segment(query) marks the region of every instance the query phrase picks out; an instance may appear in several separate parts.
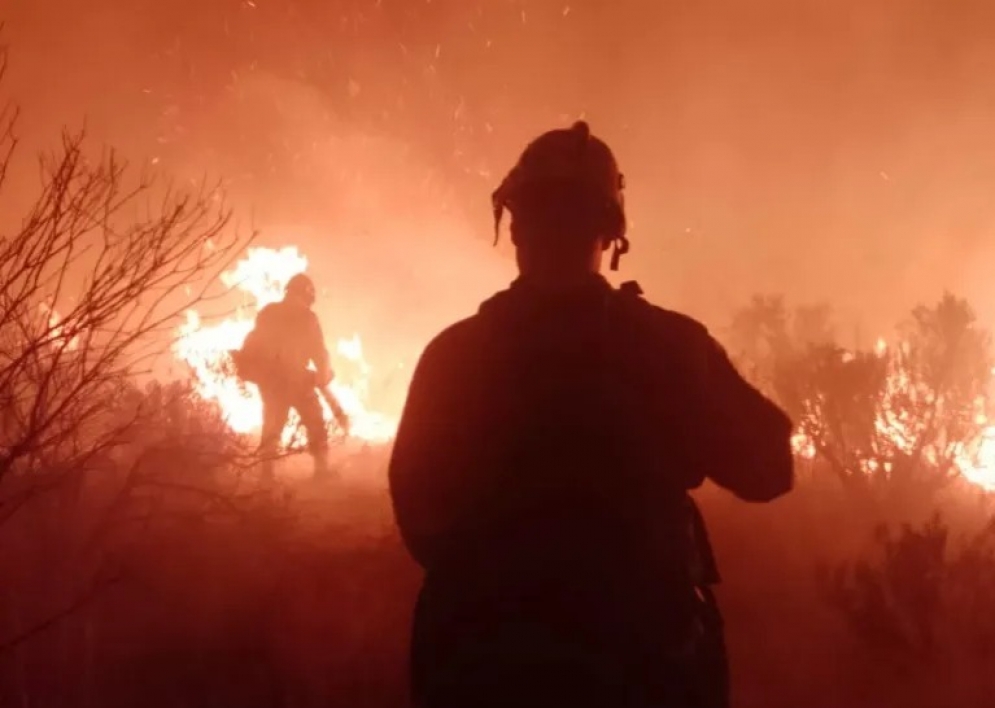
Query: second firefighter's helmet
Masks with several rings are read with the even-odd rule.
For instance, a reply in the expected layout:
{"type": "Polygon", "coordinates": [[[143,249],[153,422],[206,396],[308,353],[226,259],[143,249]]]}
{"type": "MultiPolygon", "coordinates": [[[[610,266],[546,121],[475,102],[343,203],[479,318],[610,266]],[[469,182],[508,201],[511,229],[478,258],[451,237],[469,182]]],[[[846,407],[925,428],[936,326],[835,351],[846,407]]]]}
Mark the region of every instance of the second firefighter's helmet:
{"type": "Polygon", "coordinates": [[[316,291],[314,283],[311,278],[303,273],[299,273],[290,278],[286,285],[285,290],[286,295],[304,302],[309,306],[314,304],[316,300],[316,291]]]}

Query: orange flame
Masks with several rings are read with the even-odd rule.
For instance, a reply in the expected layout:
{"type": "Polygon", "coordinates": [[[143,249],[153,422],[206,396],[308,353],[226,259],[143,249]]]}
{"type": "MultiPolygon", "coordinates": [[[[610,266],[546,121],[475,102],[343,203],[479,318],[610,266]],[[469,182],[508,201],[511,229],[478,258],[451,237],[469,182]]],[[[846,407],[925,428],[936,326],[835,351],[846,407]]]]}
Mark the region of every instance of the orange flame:
{"type": "MultiPolygon", "coordinates": [[[[916,448],[923,433],[923,424],[908,410],[895,405],[895,400],[908,399],[931,402],[932,392],[917,388],[905,372],[892,365],[885,384],[884,398],[875,418],[875,428],[884,449],[879,451],[886,456],[891,451],[910,453],[916,448]]],[[[983,427],[979,440],[972,444],[957,443],[953,448],[952,457],[958,473],[967,481],[988,491],[995,492],[995,425],[990,424],[987,414],[988,401],[983,398],[975,402],[977,409],[974,420],[983,427]]],[[[810,460],[818,456],[816,444],[803,428],[799,428],[792,436],[791,445],[796,456],[810,460]]],[[[891,463],[869,458],[861,463],[863,472],[870,474],[882,470],[886,473],[891,470],[891,463]]],[[[889,354],[889,345],[882,337],[875,342],[874,353],[880,358],[889,354]]],[[[928,461],[936,462],[941,454],[932,446],[928,446],[922,451],[928,461]]]]}

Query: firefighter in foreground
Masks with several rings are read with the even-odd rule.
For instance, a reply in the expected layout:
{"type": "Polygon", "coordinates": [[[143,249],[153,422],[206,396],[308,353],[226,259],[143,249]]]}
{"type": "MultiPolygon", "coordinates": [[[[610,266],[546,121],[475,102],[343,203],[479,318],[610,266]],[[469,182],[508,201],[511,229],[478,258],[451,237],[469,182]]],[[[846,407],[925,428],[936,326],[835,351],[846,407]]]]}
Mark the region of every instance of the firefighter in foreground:
{"type": "Polygon", "coordinates": [[[312,309],[316,299],[314,284],[308,276],[298,273],[287,282],[284,300],[264,306],[257,315],[254,328],[246,339],[237,361],[241,376],[257,385],[263,405],[263,423],[260,448],[263,478],[271,480],[282,433],[292,408],[297,411],[306,432],[308,449],[314,461],[315,478],[327,477],[329,473],[327,458],[328,434],[318,393],[328,401],[339,423],[348,434],[348,418],[328,389],[333,377],[329,355],[318,318],[312,309]]]}
{"type": "Polygon", "coordinates": [[[620,172],[610,149],[581,122],[569,129],[549,131],[531,143],[493,196],[496,229],[507,209],[521,277],[482,305],[475,315],[446,329],[426,347],[414,374],[389,469],[395,517],[408,550],[426,572],[414,616],[411,663],[413,699],[420,708],[556,706],[630,708],[722,707],[728,704],[728,675],[720,615],[710,588],[718,579],[701,518],[688,492],[708,478],[747,501],[767,502],[788,492],[794,483],[789,418],[740,376],[721,347],[696,320],[646,303],[635,282],[614,289],[600,273],[602,256],[611,249],[613,270],[628,247],[620,172]]]}

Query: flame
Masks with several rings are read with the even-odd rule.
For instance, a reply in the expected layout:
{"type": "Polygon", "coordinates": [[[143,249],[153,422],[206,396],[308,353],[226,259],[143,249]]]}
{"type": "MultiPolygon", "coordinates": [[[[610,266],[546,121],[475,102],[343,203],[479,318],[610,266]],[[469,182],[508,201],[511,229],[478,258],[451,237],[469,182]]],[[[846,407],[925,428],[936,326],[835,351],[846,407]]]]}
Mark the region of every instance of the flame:
{"type": "Polygon", "coordinates": [[[958,466],[963,476],[970,482],[990,492],[995,492],[995,426],[990,425],[985,428],[974,454],[964,454],[958,461],[958,466]]]}
{"type": "MultiPolygon", "coordinates": [[[[195,391],[200,397],[217,405],[230,428],[239,434],[258,434],[262,425],[262,404],[257,387],[237,379],[228,352],[240,348],[254,324],[254,317],[261,308],[282,299],[285,286],[291,277],[306,270],[309,262],[294,246],[279,249],[253,248],[231,269],[220,276],[223,283],[243,295],[243,302],[232,317],[208,324],[197,311],[188,311],[184,323],[180,326],[174,348],[175,355],[190,367],[195,391]]],[[[394,437],[397,425],[396,418],[368,408],[367,402],[372,369],[365,360],[360,335],[355,334],[329,348],[337,375],[330,388],[350,418],[351,436],[368,443],[385,443],[394,437]]],[[[282,444],[287,447],[292,443],[298,420],[295,412],[283,433],[282,444]]],[[[329,405],[321,398],[326,421],[333,423],[334,419],[329,405]]]]}
{"type": "MultiPolygon", "coordinates": [[[[253,325],[255,315],[263,306],[281,300],[289,278],[308,269],[308,259],[292,246],[279,249],[253,248],[230,270],[220,275],[223,283],[243,295],[243,302],[232,317],[210,324],[196,311],[187,311],[174,348],[176,355],[191,368],[196,393],[206,400],[217,404],[232,431],[243,434],[258,434],[262,424],[262,405],[255,385],[242,383],[235,375],[228,352],[240,348],[253,325]]],[[[924,431],[913,410],[896,402],[912,400],[929,404],[932,393],[917,386],[891,359],[893,350],[882,337],[875,342],[874,352],[877,357],[889,357],[889,369],[883,399],[874,422],[878,440],[871,455],[860,465],[865,474],[891,470],[890,456],[897,452],[912,453],[924,431]]],[[[368,407],[369,385],[373,372],[365,357],[362,339],[358,333],[337,340],[331,348],[336,377],[330,388],[350,417],[352,436],[369,443],[386,443],[396,434],[397,418],[368,407]]],[[[960,474],[973,484],[995,493],[995,427],[986,415],[988,400],[980,399],[975,420],[984,428],[979,440],[973,444],[955,444],[952,458],[960,474]]],[[[791,443],[796,456],[811,460],[819,455],[815,442],[802,427],[794,432],[791,443]]],[[[283,433],[283,445],[291,445],[297,422],[295,415],[283,433]]],[[[335,420],[328,404],[322,399],[326,422],[335,420]]],[[[924,450],[927,459],[939,460],[939,450],[924,450]]]]}
{"type": "MultiPolygon", "coordinates": [[[[886,458],[896,453],[912,454],[926,431],[926,423],[907,405],[899,405],[898,400],[920,402],[927,406],[933,405],[935,394],[927,388],[911,381],[908,374],[892,359],[889,366],[883,397],[874,422],[878,440],[872,455],[860,462],[861,470],[866,474],[891,471],[893,464],[886,458]]],[[[988,415],[989,401],[984,396],[974,402],[976,423],[982,427],[979,439],[972,443],[959,442],[952,444],[948,453],[959,474],[967,481],[988,491],[995,492],[995,424],[991,423],[988,415]]],[[[793,434],[791,441],[793,453],[801,459],[811,460],[819,456],[815,442],[802,425],[793,434]]],[[[941,460],[941,451],[937,449],[939,442],[926,446],[921,451],[927,461],[936,464],[941,460]]],[[[874,354],[881,359],[888,356],[893,350],[884,338],[878,338],[874,347],[874,354]]],[[[844,361],[851,361],[855,355],[850,352],[844,352],[844,361]]]]}
{"type": "Polygon", "coordinates": [[[798,429],[793,434],[791,440],[792,449],[795,455],[803,459],[810,460],[815,458],[817,454],[815,443],[805,431],[798,429]]]}

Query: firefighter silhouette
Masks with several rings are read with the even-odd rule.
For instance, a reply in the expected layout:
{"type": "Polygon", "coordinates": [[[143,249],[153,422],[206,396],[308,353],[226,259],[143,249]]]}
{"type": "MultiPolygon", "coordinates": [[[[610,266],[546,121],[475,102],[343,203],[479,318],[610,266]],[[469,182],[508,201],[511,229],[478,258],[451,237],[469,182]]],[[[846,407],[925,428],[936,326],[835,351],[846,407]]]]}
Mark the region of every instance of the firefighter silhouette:
{"type": "Polygon", "coordinates": [[[263,422],[260,448],[263,476],[271,480],[282,433],[288,421],[291,410],[296,410],[306,433],[308,450],[313,459],[315,477],[328,476],[328,433],[319,396],[324,396],[331,406],[340,425],[348,432],[348,418],[328,389],[333,373],[319,320],[312,309],[316,299],[315,287],[311,279],[302,273],[292,277],[286,285],[284,298],[261,309],[256,318],[254,327],[237,356],[237,365],[241,376],[257,385],[263,405],[263,422]]]}
{"type": "Polygon", "coordinates": [[[568,129],[549,131],[532,142],[493,196],[496,229],[507,209],[520,275],[508,288],[483,303],[476,314],[443,330],[424,350],[413,376],[390,462],[389,479],[396,520],[407,548],[426,573],[414,616],[411,663],[413,699],[420,708],[523,706],[717,708],[728,703],[728,675],[721,620],[711,589],[719,579],[700,514],[688,492],[709,478],[747,501],[766,502],[791,490],[794,475],[788,417],[742,378],[705,327],[689,317],[651,305],[634,282],[615,289],[600,273],[602,257],[610,248],[612,270],[628,250],[622,178],[612,151],[581,122],[568,129]]]}

